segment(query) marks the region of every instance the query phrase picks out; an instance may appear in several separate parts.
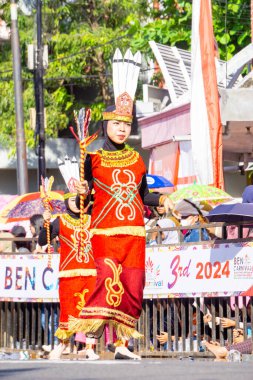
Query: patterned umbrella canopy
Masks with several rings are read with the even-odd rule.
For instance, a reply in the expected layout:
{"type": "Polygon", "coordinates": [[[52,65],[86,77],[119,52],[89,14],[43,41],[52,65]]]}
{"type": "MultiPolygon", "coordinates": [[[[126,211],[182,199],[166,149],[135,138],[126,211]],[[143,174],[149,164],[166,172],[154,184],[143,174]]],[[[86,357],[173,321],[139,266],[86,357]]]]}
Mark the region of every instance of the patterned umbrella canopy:
{"type": "MultiPolygon", "coordinates": [[[[32,215],[37,214],[42,214],[45,210],[42,198],[40,192],[36,192],[34,193],[29,193],[18,196],[4,207],[0,214],[0,223],[5,223],[21,221],[29,219],[32,215]]],[[[52,215],[63,214],[66,210],[63,198],[62,192],[51,191],[49,194],[50,199],[51,211],[52,215]]]]}
{"type": "Polygon", "coordinates": [[[205,202],[213,206],[225,202],[233,198],[229,194],[222,190],[215,187],[206,185],[193,184],[186,187],[180,189],[171,194],[170,198],[174,203],[178,203],[181,199],[191,199],[196,201],[205,202]]]}

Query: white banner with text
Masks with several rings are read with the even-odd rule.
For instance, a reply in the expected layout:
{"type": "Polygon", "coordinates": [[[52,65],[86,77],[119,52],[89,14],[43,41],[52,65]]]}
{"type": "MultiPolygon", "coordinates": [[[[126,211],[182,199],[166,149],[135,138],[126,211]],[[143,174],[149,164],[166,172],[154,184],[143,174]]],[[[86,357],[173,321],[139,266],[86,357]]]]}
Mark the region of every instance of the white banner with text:
{"type": "MultiPolygon", "coordinates": [[[[146,247],[146,259],[145,263],[146,277],[146,283],[144,291],[144,298],[193,297],[224,296],[253,295],[253,243],[239,243],[235,244],[217,244],[211,247],[209,244],[192,246],[146,247]]],[[[52,254],[52,265],[48,268],[48,255],[44,254],[34,255],[0,255],[0,300],[35,302],[58,302],[58,280],[59,254],[52,254]]]]}
{"type": "Polygon", "coordinates": [[[253,295],[253,243],[238,243],[236,244],[217,244],[212,246],[208,245],[157,247],[154,246],[146,248],[146,284],[144,292],[145,298],[154,297],[187,297],[210,296],[252,295],[253,295]]]}

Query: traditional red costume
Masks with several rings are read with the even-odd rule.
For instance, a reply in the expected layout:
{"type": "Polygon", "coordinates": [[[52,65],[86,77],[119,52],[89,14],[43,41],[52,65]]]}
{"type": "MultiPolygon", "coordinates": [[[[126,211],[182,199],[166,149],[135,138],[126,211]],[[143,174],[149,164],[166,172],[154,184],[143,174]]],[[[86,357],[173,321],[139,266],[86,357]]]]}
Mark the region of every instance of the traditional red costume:
{"type": "Polygon", "coordinates": [[[94,187],[95,193],[92,214],[91,233],[93,234],[92,241],[93,250],[98,276],[95,290],[92,296],[81,313],[77,329],[86,332],[96,332],[101,326],[109,321],[115,326],[118,336],[128,336],[140,337],[139,333],[135,329],[136,322],[140,316],[142,305],[143,291],[145,280],[145,234],[143,218],[143,203],[139,191],[145,171],[145,165],[137,152],[127,149],[121,151],[111,152],[100,150],[96,153],[91,155],[92,171],[94,178],[94,187]]]}
{"type": "Polygon", "coordinates": [[[59,231],[60,253],[59,282],[60,313],[59,326],[55,334],[59,339],[64,340],[70,337],[73,333],[69,327],[68,322],[69,314],[78,317],[82,309],[91,295],[95,285],[96,277],[96,273],[90,240],[90,234],[88,230],[90,223],[90,215],[85,215],[85,251],[82,253],[79,252],[78,246],[80,242],[80,219],[73,219],[70,215],[66,214],[59,217],[59,231]]]}
{"type": "MultiPolygon", "coordinates": [[[[55,334],[60,340],[65,341],[74,333],[69,327],[68,319],[70,315],[77,317],[91,295],[94,289],[96,280],[96,272],[90,239],[90,234],[89,230],[90,224],[90,215],[84,214],[83,235],[83,249],[81,249],[81,223],[79,210],[73,211],[69,204],[70,198],[76,198],[75,184],[79,177],[78,164],[74,157],[71,162],[67,155],[63,162],[59,159],[59,167],[68,188],[68,190],[64,195],[66,209],[66,213],[60,216],[50,224],[50,239],[52,240],[58,236],[60,245],[59,286],[60,313],[59,326],[55,334]]],[[[40,245],[44,245],[47,241],[46,228],[41,231],[38,241],[40,245]]]]}

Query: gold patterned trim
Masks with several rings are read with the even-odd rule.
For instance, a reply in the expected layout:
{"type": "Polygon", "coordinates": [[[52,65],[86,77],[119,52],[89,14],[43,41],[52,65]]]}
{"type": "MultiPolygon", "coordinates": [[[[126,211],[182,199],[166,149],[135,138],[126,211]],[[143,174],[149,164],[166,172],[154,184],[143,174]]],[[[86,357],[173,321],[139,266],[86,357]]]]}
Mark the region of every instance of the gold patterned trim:
{"type": "Polygon", "coordinates": [[[101,156],[101,165],[104,167],[124,167],[132,165],[137,162],[139,157],[139,153],[126,147],[125,149],[118,151],[107,151],[102,149],[98,150],[98,154],[102,155],[101,156]]]}
{"type": "Polygon", "coordinates": [[[97,273],[96,269],[71,269],[73,270],[68,270],[60,271],[58,276],[59,278],[83,276],[96,276],[97,274],[97,273]]]}
{"type": "Polygon", "coordinates": [[[112,112],[103,112],[103,119],[104,121],[109,120],[114,120],[126,122],[132,122],[133,118],[132,116],[117,115],[116,113],[112,112]]]}
{"type": "Polygon", "coordinates": [[[72,193],[68,192],[70,193],[65,193],[63,196],[64,200],[68,199],[72,197],[77,196],[77,193],[72,193]]]}
{"type": "MultiPolygon", "coordinates": [[[[72,217],[69,214],[65,213],[67,214],[62,214],[60,217],[62,221],[62,223],[68,227],[68,228],[79,227],[80,227],[80,219],[76,219],[72,217]]],[[[89,228],[90,224],[90,215],[86,214],[84,216],[84,227],[85,229],[89,228]]]]}
{"type": "Polygon", "coordinates": [[[81,317],[85,316],[86,317],[92,316],[101,315],[112,318],[116,318],[124,322],[124,323],[134,327],[137,321],[138,320],[118,310],[110,309],[111,308],[97,307],[88,307],[80,313],[81,317]]]}
{"type": "Polygon", "coordinates": [[[122,266],[120,263],[117,267],[116,265],[111,259],[107,258],[104,261],[111,269],[113,273],[113,278],[109,277],[108,276],[105,280],[105,287],[107,291],[106,300],[107,304],[111,306],[117,307],[121,304],[122,298],[123,293],[124,295],[124,288],[121,281],[120,280],[120,275],[122,272],[122,266]]]}
{"type": "Polygon", "coordinates": [[[123,324],[116,321],[111,320],[95,319],[89,319],[75,318],[71,316],[69,318],[69,327],[72,331],[77,332],[90,333],[95,335],[102,326],[109,323],[110,324],[115,328],[116,332],[118,338],[129,338],[134,337],[132,338],[138,339],[143,337],[143,335],[138,332],[135,328],[129,327],[123,324]]]}
{"type": "Polygon", "coordinates": [[[59,327],[56,331],[55,334],[56,337],[61,340],[66,341],[64,340],[69,340],[69,339],[73,334],[73,332],[72,331],[63,329],[59,327]]]}
{"type": "Polygon", "coordinates": [[[108,236],[119,235],[129,235],[145,237],[145,227],[139,226],[122,226],[122,227],[102,228],[95,228],[90,230],[90,231],[92,234],[93,235],[104,235],[108,236]]]}

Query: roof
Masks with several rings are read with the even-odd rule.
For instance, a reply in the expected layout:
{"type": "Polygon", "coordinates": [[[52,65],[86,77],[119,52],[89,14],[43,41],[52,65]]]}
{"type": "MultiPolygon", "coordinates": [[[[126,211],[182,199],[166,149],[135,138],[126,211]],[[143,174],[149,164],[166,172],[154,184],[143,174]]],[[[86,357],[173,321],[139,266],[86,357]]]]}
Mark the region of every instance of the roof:
{"type": "MultiPolygon", "coordinates": [[[[167,87],[169,92],[172,103],[173,103],[179,98],[191,90],[191,52],[186,50],[180,49],[175,46],[170,46],[159,44],[151,40],[149,43],[161,70],[167,87]]],[[[253,59],[253,44],[250,44],[228,61],[217,60],[217,76],[219,88],[232,88],[242,81],[241,72],[244,66],[253,59]]]]}

